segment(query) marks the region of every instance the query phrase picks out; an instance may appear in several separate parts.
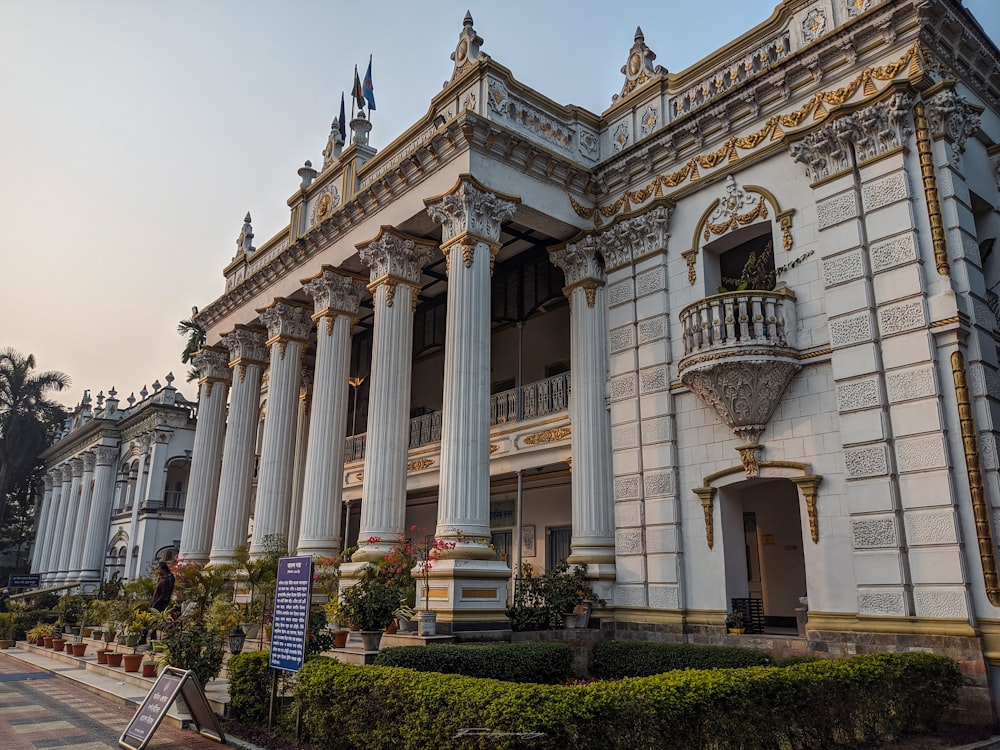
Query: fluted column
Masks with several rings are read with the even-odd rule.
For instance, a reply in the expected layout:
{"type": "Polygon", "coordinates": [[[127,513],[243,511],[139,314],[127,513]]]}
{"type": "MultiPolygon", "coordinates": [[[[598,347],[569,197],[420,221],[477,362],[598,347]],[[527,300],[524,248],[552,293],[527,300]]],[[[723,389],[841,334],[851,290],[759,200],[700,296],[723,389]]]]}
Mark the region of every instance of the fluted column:
{"type": "Polygon", "coordinates": [[[615,528],[611,455],[611,438],[610,416],[605,400],[608,360],[607,310],[604,272],[599,261],[596,237],[588,236],[581,241],[551,253],[550,258],[564,273],[567,285],[564,291],[571,304],[571,357],[572,391],[569,408],[572,431],[572,474],[571,493],[572,523],[571,564],[587,564],[592,575],[600,568],[602,573],[613,572],[615,560],[614,532],[615,528]]]}
{"type": "Polygon", "coordinates": [[[56,571],[56,582],[60,583],[67,582],[69,575],[69,570],[72,542],[76,513],[80,500],[79,496],[83,471],[83,460],[78,457],[73,457],[68,462],[68,471],[70,479],[69,487],[67,492],[65,480],[67,473],[64,469],[64,500],[62,504],[63,510],[60,516],[60,523],[56,533],[55,544],[57,548],[57,561],[54,566],[56,571]]]}
{"type": "Polygon", "coordinates": [[[375,239],[357,246],[362,260],[369,266],[374,310],[370,395],[358,549],[352,559],[360,563],[379,559],[404,537],[410,389],[412,370],[412,337],[413,315],[422,267],[430,260],[435,249],[433,244],[400,233],[390,227],[383,227],[375,239]],[[371,537],[376,537],[381,541],[369,543],[371,537]]]}
{"type": "Polygon", "coordinates": [[[81,478],[80,499],[74,516],[74,520],[68,544],[71,548],[67,580],[80,580],[83,553],[86,541],[88,520],[90,513],[94,476],[95,460],[95,454],[91,451],[86,451],[80,455],[83,465],[83,473],[81,478]]]}
{"type": "Polygon", "coordinates": [[[210,555],[220,475],[227,400],[231,374],[228,368],[228,351],[217,347],[205,347],[191,360],[199,374],[199,399],[198,420],[195,432],[189,483],[180,543],[180,556],[198,562],[206,562],[210,555]]]}
{"type": "Polygon", "coordinates": [[[43,476],[43,494],[36,506],[36,514],[37,522],[35,530],[35,542],[33,546],[30,571],[34,573],[42,573],[41,567],[44,556],[44,542],[46,533],[51,515],[53,488],[53,480],[50,472],[43,476]]]}
{"type": "Polygon", "coordinates": [[[303,346],[308,338],[311,322],[307,308],[283,299],[278,299],[270,306],[259,311],[261,320],[268,327],[270,354],[269,383],[266,415],[264,425],[254,519],[254,527],[250,548],[251,555],[257,557],[266,550],[267,537],[286,536],[289,525],[300,371],[303,346]]]}
{"type": "Polygon", "coordinates": [[[68,465],[64,464],[53,469],[51,473],[53,484],[53,492],[43,551],[40,557],[40,566],[44,574],[43,579],[47,584],[54,581],[56,572],[55,567],[58,561],[58,548],[55,541],[61,515],[63,511],[63,497],[68,494],[68,481],[64,479],[65,472],[69,470],[68,465]]]}
{"type": "Polygon", "coordinates": [[[91,507],[86,528],[80,576],[83,581],[96,581],[100,580],[107,551],[111,510],[114,496],[115,474],[115,462],[118,455],[118,447],[101,445],[94,449],[95,459],[94,482],[91,507]]]}
{"type": "Polygon", "coordinates": [[[489,427],[491,308],[491,279],[494,257],[498,250],[501,225],[512,217],[519,200],[501,197],[487,191],[472,178],[465,177],[451,194],[426,202],[431,218],[442,225],[442,249],[447,259],[448,286],[439,498],[436,537],[462,540],[445,556],[489,559],[494,554],[484,543],[490,540],[489,511],[489,427]]]}
{"type": "Polygon", "coordinates": [[[300,386],[295,438],[295,452],[289,524],[286,534],[288,542],[287,548],[290,552],[296,549],[299,540],[306,458],[309,428],[311,420],[312,400],[312,372],[307,369],[303,369],[300,376],[300,386]]]}
{"type": "Polygon", "coordinates": [[[210,559],[212,565],[232,563],[236,548],[246,544],[251,500],[251,491],[259,414],[262,375],[267,353],[263,330],[237,325],[235,330],[222,338],[222,345],[228,349],[231,357],[232,383],[228,423],[224,440],[221,475],[210,559]]]}
{"type": "Polygon", "coordinates": [[[325,266],[319,275],[303,282],[305,291],[314,301],[315,312],[312,317],[317,326],[317,342],[313,386],[312,411],[309,427],[300,528],[296,554],[301,555],[333,556],[340,551],[342,478],[345,444],[351,339],[351,328],[357,316],[364,285],[356,278],[336,273],[332,267],[325,266]]]}

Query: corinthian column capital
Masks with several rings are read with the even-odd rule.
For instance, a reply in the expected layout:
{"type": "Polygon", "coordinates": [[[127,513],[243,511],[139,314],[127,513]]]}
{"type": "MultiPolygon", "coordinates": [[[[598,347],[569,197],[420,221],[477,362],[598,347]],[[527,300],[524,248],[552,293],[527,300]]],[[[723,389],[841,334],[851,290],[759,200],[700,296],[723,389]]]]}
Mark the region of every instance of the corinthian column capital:
{"type": "Polygon", "coordinates": [[[118,455],[118,448],[114,446],[106,446],[102,445],[95,448],[96,462],[96,466],[111,466],[114,462],[118,455]]]}
{"type": "Polygon", "coordinates": [[[93,472],[95,467],[96,457],[95,453],[91,451],[86,451],[81,456],[83,463],[83,469],[84,473],[93,472]]]}
{"type": "Polygon", "coordinates": [[[549,260],[563,271],[568,289],[588,280],[604,281],[605,276],[600,262],[598,242],[595,235],[589,234],[582,237],[577,241],[549,251],[549,260]]]}
{"type": "Polygon", "coordinates": [[[927,115],[932,134],[936,138],[946,138],[952,145],[953,155],[957,158],[964,149],[964,145],[967,139],[975,134],[980,127],[982,109],[973,105],[966,99],[958,94],[952,89],[947,89],[932,96],[926,103],[927,115]]]}
{"type": "Polygon", "coordinates": [[[70,470],[70,478],[78,478],[82,477],[84,467],[84,463],[82,459],[78,457],[74,457],[69,460],[70,470]]]}
{"type": "Polygon", "coordinates": [[[382,226],[376,238],[356,245],[361,259],[371,270],[371,279],[373,283],[387,278],[414,284],[418,283],[422,269],[432,258],[437,248],[435,243],[407,235],[389,226],[382,226]]]}
{"type": "Polygon", "coordinates": [[[447,245],[453,240],[466,234],[471,234],[477,239],[491,243],[498,242],[502,224],[511,219],[520,203],[520,198],[501,194],[491,191],[469,175],[462,175],[454,188],[446,194],[425,200],[427,211],[433,220],[442,225],[442,244],[447,245]]]}
{"type": "Polygon", "coordinates": [[[302,282],[305,293],[311,297],[314,303],[315,311],[313,318],[340,315],[351,317],[357,316],[365,286],[360,280],[353,276],[337,272],[333,267],[324,265],[319,274],[302,282]]]}
{"type": "Polygon", "coordinates": [[[200,382],[210,381],[221,382],[229,382],[231,375],[228,366],[229,357],[227,351],[219,347],[204,347],[190,360],[198,372],[200,382]]]}
{"type": "Polygon", "coordinates": [[[293,340],[302,342],[308,339],[312,323],[309,310],[300,304],[281,298],[276,298],[269,307],[257,310],[263,324],[267,327],[269,339],[267,343],[282,342],[293,340]]]}
{"type": "Polygon", "coordinates": [[[230,365],[255,363],[263,365],[267,362],[268,356],[264,331],[237,323],[234,330],[222,337],[221,344],[230,352],[230,365]]]}

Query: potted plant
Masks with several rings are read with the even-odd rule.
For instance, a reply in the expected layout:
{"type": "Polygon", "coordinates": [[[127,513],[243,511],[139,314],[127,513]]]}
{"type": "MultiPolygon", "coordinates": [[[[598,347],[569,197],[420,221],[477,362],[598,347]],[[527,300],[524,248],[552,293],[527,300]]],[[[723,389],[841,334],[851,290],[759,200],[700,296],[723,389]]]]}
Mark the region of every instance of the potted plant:
{"type": "Polygon", "coordinates": [[[769,241],[759,255],[753,251],[749,254],[738,278],[728,277],[723,277],[723,286],[719,286],[719,293],[754,291],[773,291],[777,289],[780,276],[787,271],[797,266],[813,254],[813,251],[807,252],[785,265],[778,267],[774,267],[773,250],[773,244],[769,241]]]}
{"type": "Polygon", "coordinates": [[[142,677],[152,678],[156,676],[158,663],[156,657],[153,652],[149,652],[142,661],[141,666],[142,677]]]}
{"type": "Polygon", "coordinates": [[[66,594],[60,598],[57,607],[59,614],[59,620],[62,625],[61,631],[64,635],[77,634],[77,628],[80,620],[86,608],[86,600],[82,595],[74,594],[66,594]]]}
{"type": "Polygon", "coordinates": [[[725,621],[728,633],[733,634],[743,634],[745,631],[744,616],[742,611],[732,611],[727,614],[725,621]]]}
{"type": "Polygon", "coordinates": [[[39,645],[43,645],[43,641],[45,637],[51,638],[51,626],[42,622],[38,622],[37,624],[27,631],[26,636],[28,642],[39,645]]]}
{"type": "Polygon", "coordinates": [[[5,649],[12,648],[14,644],[14,632],[16,617],[13,613],[0,613],[0,649],[5,649]]]}
{"type": "Polygon", "coordinates": [[[394,620],[394,615],[400,604],[400,596],[398,588],[392,584],[390,576],[384,568],[371,566],[358,572],[360,576],[356,583],[345,589],[341,595],[341,610],[352,627],[357,627],[361,632],[364,650],[369,651],[377,650],[383,631],[394,620]]]}

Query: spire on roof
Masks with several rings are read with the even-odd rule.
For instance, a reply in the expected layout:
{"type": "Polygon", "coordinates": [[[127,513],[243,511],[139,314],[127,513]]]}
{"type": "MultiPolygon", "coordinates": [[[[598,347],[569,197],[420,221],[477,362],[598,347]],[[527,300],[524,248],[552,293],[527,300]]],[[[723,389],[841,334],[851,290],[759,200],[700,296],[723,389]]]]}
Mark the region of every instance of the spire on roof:
{"type": "Polygon", "coordinates": [[[473,27],[473,18],[468,10],[463,21],[463,28],[459,36],[459,41],[455,50],[450,57],[455,64],[451,81],[468,66],[476,63],[481,59],[488,59],[488,56],[480,52],[480,47],[485,41],[478,35],[473,27]]]}
{"type": "Polygon", "coordinates": [[[637,26],[634,38],[634,44],[630,50],[627,63],[621,68],[621,72],[627,77],[620,94],[613,97],[613,102],[629,94],[644,83],[656,76],[668,73],[663,66],[654,66],[653,62],[656,58],[656,54],[646,46],[644,36],[641,27],[637,26]]]}

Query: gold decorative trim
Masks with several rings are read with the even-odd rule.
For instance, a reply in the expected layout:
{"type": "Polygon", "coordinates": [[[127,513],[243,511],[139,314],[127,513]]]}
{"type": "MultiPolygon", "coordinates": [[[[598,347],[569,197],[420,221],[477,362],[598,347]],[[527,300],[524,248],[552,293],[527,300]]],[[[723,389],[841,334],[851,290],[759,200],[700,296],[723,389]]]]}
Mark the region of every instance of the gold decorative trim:
{"type": "Polygon", "coordinates": [[[407,472],[418,471],[434,466],[433,460],[424,458],[425,459],[418,459],[408,462],[407,467],[407,472]]]}
{"type": "Polygon", "coordinates": [[[707,545],[711,550],[714,546],[714,498],[718,489],[710,486],[693,488],[694,493],[700,498],[703,510],[706,530],[706,537],[707,545]]]}
{"type": "Polygon", "coordinates": [[[818,544],[819,538],[818,516],[817,505],[817,495],[818,487],[822,480],[822,476],[816,475],[807,475],[800,477],[793,477],[789,478],[797,487],[804,497],[806,504],[811,536],[813,542],[818,544]]]}
{"type": "Polygon", "coordinates": [[[588,308],[593,310],[596,300],[596,290],[600,283],[595,280],[589,279],[584,281],[581,285],[584,290],[588,308]]]}
{"type": "Polygon", "coordinates": [[[939,193],[937,183],[930,137],[930,130],[923,102],[917,102],[913,111],[918,155],[931,232],[931,237],[937,270],[940,275],[951,275],[939,193]]]}
{"type": "Polygon", "coordinates": [[[461,600],[495,600],[499,598],[499,588],[463,588],[461,591],[461,600]]]}
{"type": "Polygon", "coordinates": [[[501,449],[499,444],[490,444],[489,448],[489,452],[491,455],[501,449]]]}
{"type": "Polygon", "coordinates": [[[694,285],[697,278],[696,266],[697,248],[695,248],[682,252],[681,254],[687,264],[688,274],[688,280],[690,285],[694,285]]]}
{"type": "Polygon", "coordinates": [[[524,445],[536,445],[563,440],[571,434],[571,427],[564,427],[554,428],[529,434],[523,438],[524,445]]]}
{"type": "Polygon", "coordinates": [[[832,348],[826,348],[811,352],[799,354],[798,357],[800,360],[804,360],[824,356],[832,355],[832,348]]]}
{"type": "Polygon", "coordinates": [[[954,316],[949,318],[933,321],[929,324],[929,328],[933,328],[942,327],[954,324],[960,323],[960,319],[959,316],[954,316]]]}
{"type": "Polygon", "coordinates": [[[968,385],[964,357],[960,351],[955,351],[951,356],[952,370],[960,421],[960,425],[980,556],[987,598],[993,606],[1000,606],[1000,579],[998,575],[987,500],[985,494],[981,470],[978,443],[968,385]]]}
{"type": "Polygon", "coordinates": [[[695,181],[701,178],[699,169],[712,169],[724,163],[736,163],[741,157],[740,151],[752,151],[765,143],[780,140],[785,137],[785,129],[798,127],[809,120],[818,121],[830,116],[826,105],[836,107],[845,103],[860,90],[866,100],[879,94],[874,81],[884,82],[893,80],[905,70],[910,77],[920,74],[921,68],[917,45],[913,44],[899,60],[884,66],[868,68],[862,71],[848,84],[834,90],[815,93],[802,107],[791,112],[770,117],[760,129],[746,136],[732,136],[715,151],[695,156],[679,169],[671,173],[658,175],[647,185],[636,190],[624,192],[615,202],[605,206],[583,207],[569,195],[570,206],[580,218],[593,221],[596,226],[622,212],[631,214],[634,204],[644,202],[651,197],[659,198],[664,196],[663,188],[676,188],[686,181],[695,181]]]}

